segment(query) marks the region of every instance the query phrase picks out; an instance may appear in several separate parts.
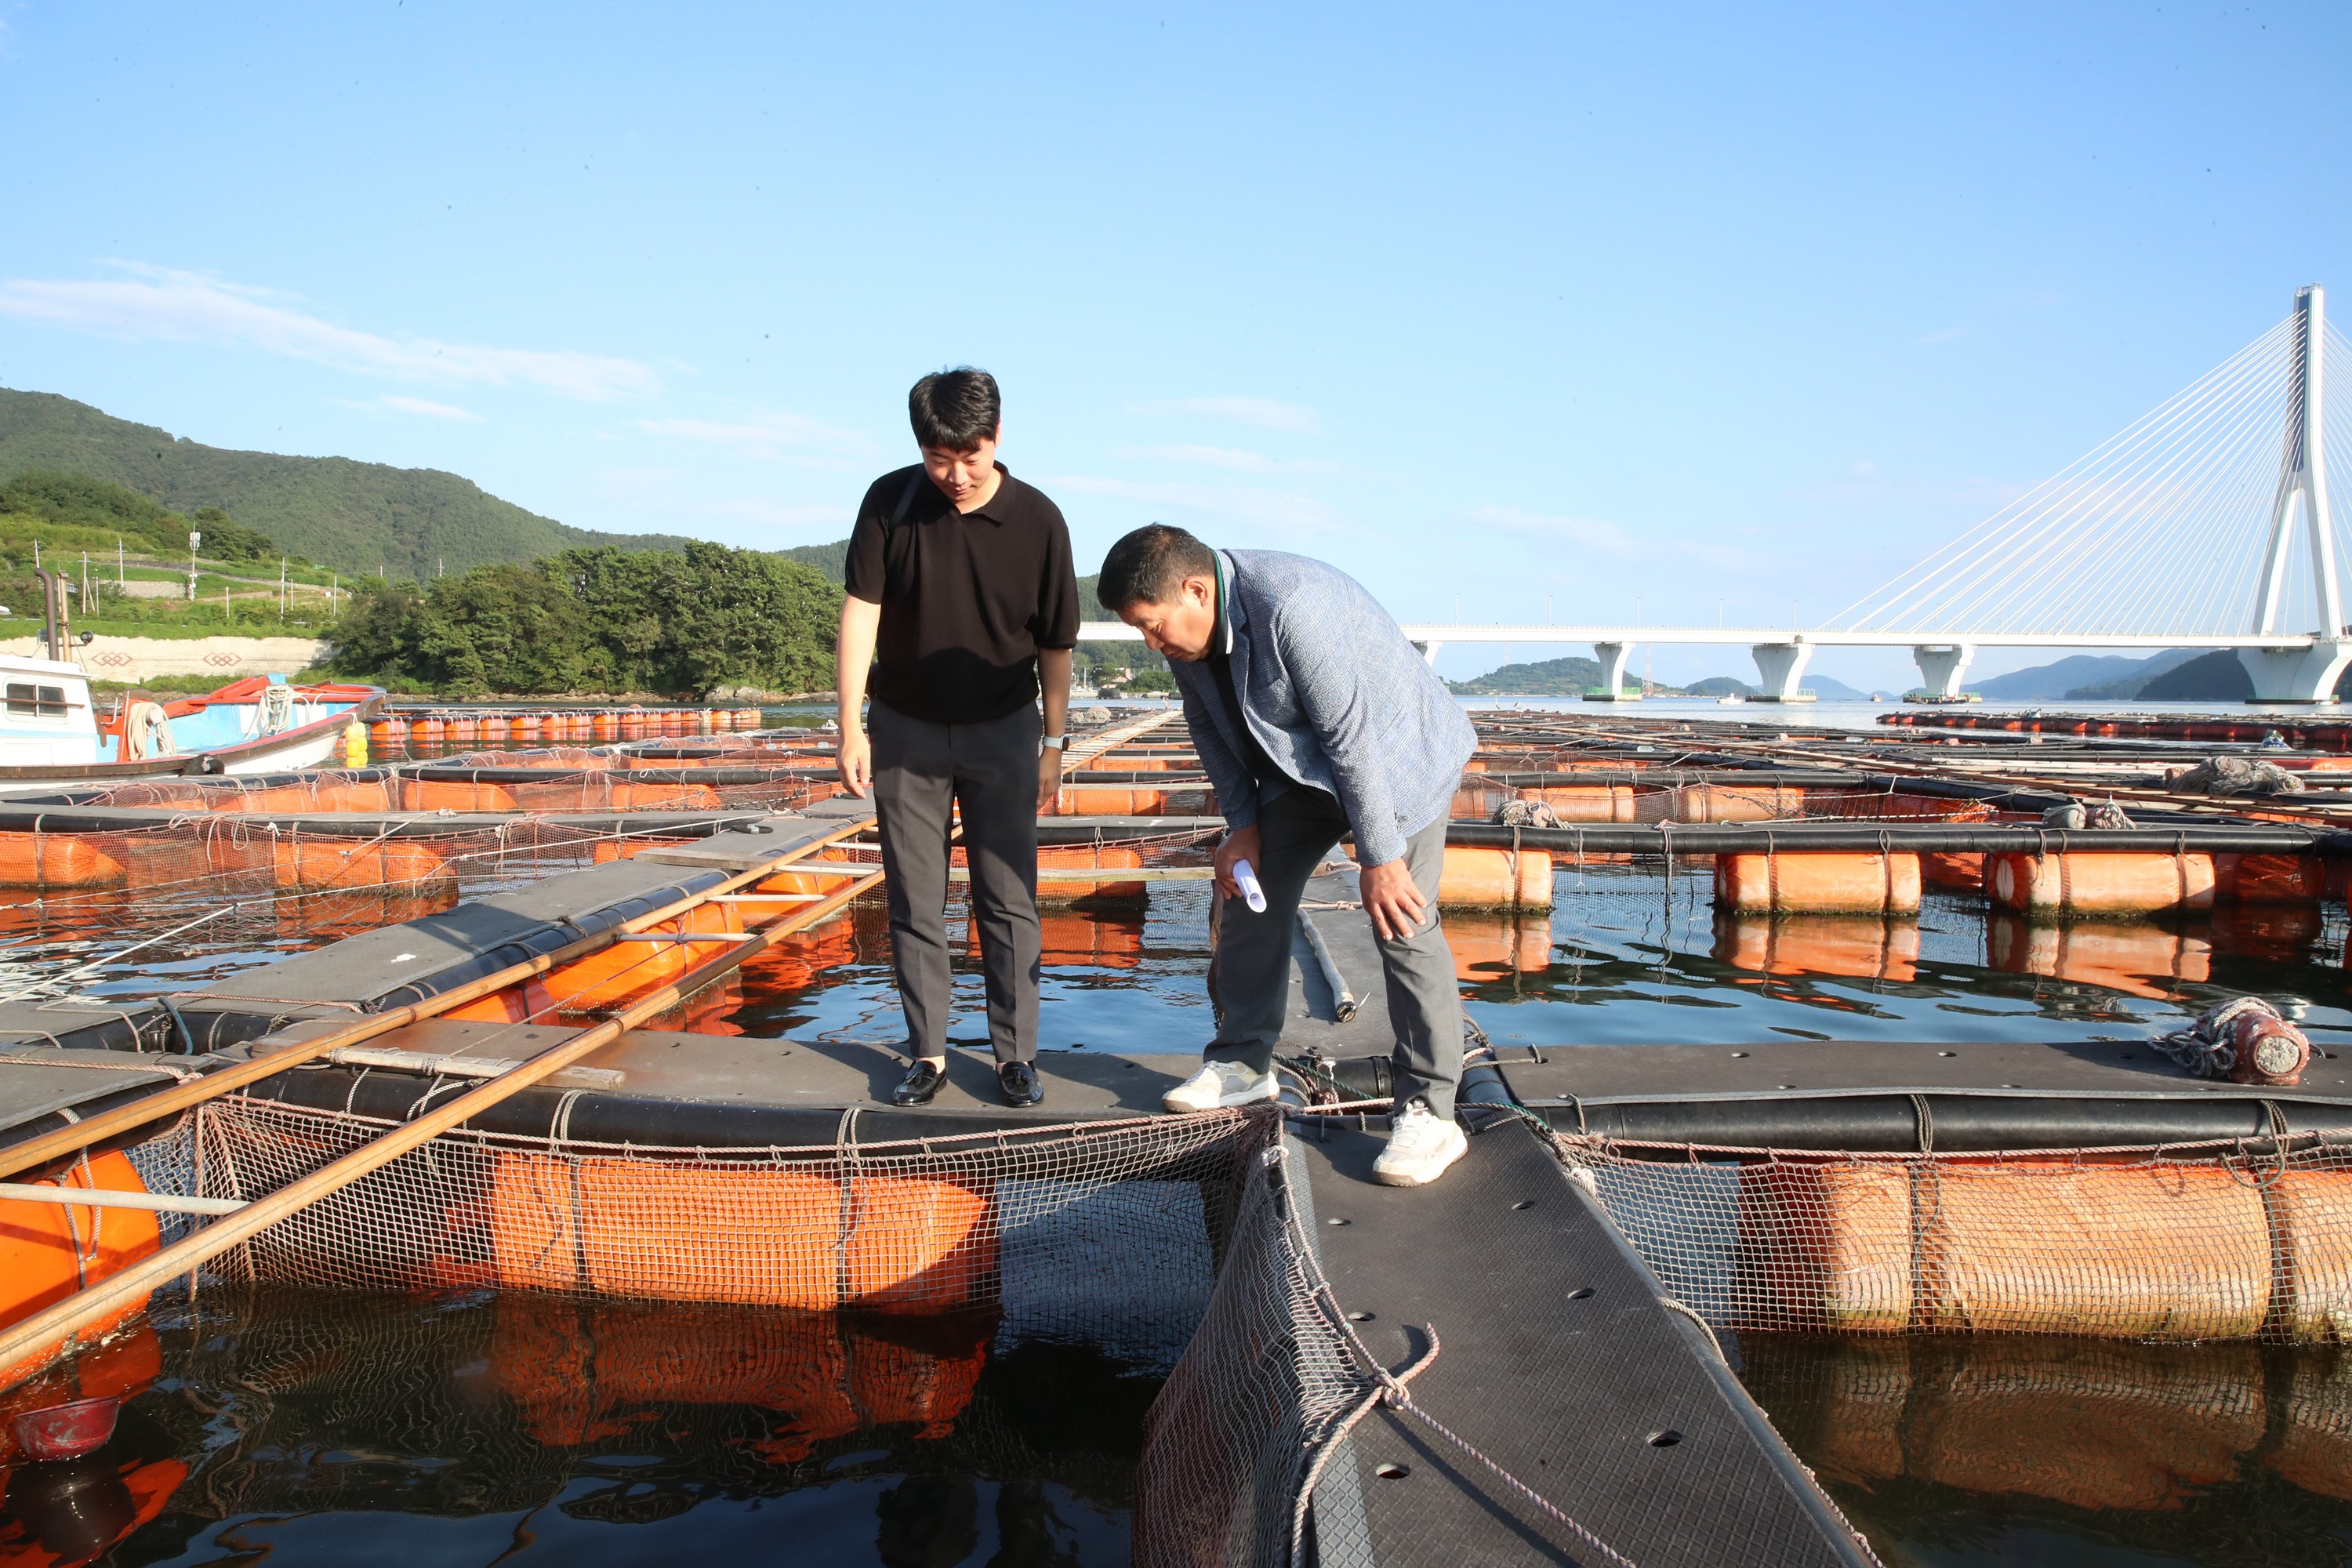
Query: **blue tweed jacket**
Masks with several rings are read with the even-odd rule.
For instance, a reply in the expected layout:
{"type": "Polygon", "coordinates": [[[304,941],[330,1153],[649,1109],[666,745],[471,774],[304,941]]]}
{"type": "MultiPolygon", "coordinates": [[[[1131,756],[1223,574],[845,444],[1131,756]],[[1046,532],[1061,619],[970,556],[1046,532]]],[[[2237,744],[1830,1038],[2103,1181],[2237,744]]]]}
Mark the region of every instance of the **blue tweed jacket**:
{"type": "Polygon", "coordinates": [[[1353,578],[1322,562],[1275,551],[1219,552],[1232,672],[1244,713],[1230,714],[1207,662],[1171,661],[1191,733],[1230,826],[1248,826],[1257,820],[1259,799],[1244,764],[1236,723],[1246,723],[1270,759],[1289,779],[1336,795],[1350,823],[1361,865],[1381,865],[1403,856],[1407,837],[1445,815],[1477,739],[1469,719],[1393,620],[1353,578]]]}

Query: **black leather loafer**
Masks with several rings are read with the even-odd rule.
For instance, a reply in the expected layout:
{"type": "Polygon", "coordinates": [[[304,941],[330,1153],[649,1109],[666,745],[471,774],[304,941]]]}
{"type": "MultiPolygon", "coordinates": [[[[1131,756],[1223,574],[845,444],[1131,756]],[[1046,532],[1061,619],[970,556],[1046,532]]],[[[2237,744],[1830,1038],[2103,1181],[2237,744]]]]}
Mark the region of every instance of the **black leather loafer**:
{"type": "Polygon", "coordinates": [[[919,1058],[913,1060],[904,1079],[892,1091],[890,1102],[898,1107],[920,1106],[930,1102],[947,1080],[946,1061],[919,1058]]]}
{"type": "Polygon", "coordinates": [[[1042,1080],[1033,1062],[1017,1061],[1000,1064],[998,1069],[999,1083],[1006,1103],[1015,1107],[1027,1107],[1041,1103],[1044,1098],[1042,1080]]]}

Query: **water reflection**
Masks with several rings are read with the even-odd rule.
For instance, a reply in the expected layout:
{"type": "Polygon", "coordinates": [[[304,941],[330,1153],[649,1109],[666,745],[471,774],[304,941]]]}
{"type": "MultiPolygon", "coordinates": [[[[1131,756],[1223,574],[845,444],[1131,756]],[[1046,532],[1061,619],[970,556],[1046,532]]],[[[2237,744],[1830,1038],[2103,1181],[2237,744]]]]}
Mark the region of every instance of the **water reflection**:
{"type": "Polygon", "coordinates": [[[1526,921],[1504,938],[1490,917],[1446,916],[1486,958],[1460,965],[1474,1013],[1495,1040],[1537,1044],[1748,1041],[1780,1036],[1860,1040],[2132,1037],[2200,1011],[2220,997],[2252,992],[2282,1000],[2308,1031],[2352,1034],[2342,910],[2303,905],[2225,908],[2193,919],[2035,925],[1964,893],[1930,891],[1916,919],[1802,915],[1758,920],[1717,910],[1703,869],[1666,876],[1649,868],[1590,866],[1564,868],[1545,934],[1550,963],[1531,964],[1526,921]]]}
{"type": "Polygon", "coordinates": [[[1745,1383],[1784,1436],[1888,1561],[1964,1564],[2027,1559],[2077,1562],[2096,1542],[2102,1563],[2231,1565],[2343,1563],[2352,1536],[2352,1355],[2336,1349],[2288,1351],[2242,1345],[2150,1345],[2018,1337],[1844,1339],[1826,1336],[1743,1334],[1745,1383]],[[2068,1545],[2035,1552],[2029,1543],[2053,1539],[2068,1545]]]}
{"type": "Polygon", "coordinates": [[[163,1314],[161,1359],[127,1405],[116,1438],[95,1457],[68,1465],[17,1464],[6,1473],[0,1562],[86,1563],[122,1541],[116,1562],[349,1563],[360,1541],[369,1555],[434,1561],[769,1561],[780,1555],[887,1565],[1123,1562],[1140,1423],[1160,1380],[1087,1345],[1001,1342],[994,1315],[876,1318],[658,1304],[579,1301],[522,1293],[442,1300],[278,1290],[226,1297],[209,1286],[200,1311],[163,1314]]]}

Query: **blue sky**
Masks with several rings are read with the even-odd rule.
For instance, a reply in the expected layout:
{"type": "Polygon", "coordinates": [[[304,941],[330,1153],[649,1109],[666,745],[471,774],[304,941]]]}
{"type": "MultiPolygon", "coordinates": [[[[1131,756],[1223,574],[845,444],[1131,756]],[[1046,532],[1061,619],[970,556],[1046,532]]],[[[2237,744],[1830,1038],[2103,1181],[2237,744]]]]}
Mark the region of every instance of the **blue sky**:
{"type": "MultiPolygon", "coordinates": [[[[1588,619],[1816,624],[2132,420],[2273,324],[2302,282],[2334,282],[2348,311],[2345,8],[2277,5],[595,7],[381,0],[328,6],[0,4],[0,384],[58,392],[214,444],[444,468],[563,521],[776,545],[837,539],[873,474],[910,458],[902,397],[916,374],[955,362],[991,367],[1008,394],[1007,463],[1062,502],[1087,567],[1126,528],[1160,519],[1224,543],[1297,550],[1340,562],[1405,618],[1588,619]]],[[[1901,656],[1825,652],[1814,668],[1855,682],[1907,683],[1901,656]]],[[[1660,679],[1752,672],[1737,652],[1658,648],[1660,679]]],[[[1455,647],[1442,668],[1468,674],[1506,650],[1455,647]]],[[[2039,660],[1987,655],[1980,673],[2039,660]]]]}

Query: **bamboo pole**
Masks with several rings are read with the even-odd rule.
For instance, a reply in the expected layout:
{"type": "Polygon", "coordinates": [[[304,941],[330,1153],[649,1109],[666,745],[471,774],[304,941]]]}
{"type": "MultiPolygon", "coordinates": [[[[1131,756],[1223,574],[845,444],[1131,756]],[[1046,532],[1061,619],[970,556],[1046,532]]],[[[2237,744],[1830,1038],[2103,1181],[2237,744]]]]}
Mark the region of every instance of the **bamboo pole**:
{"type": "Polygon", "coordinates": [[[867,824],[861,819],[702,891],[549,952],[403,1007],[367,1016],[285,1050],[212,1072],[0,1152],[0,1178],[16,1174],[343,1047],[396,1030],[545,973],[558,965],[608,947],[622,936],[681,916],[719,896],[763,879],[824,847],[865,829],[867,824]]]}
{"type": "MultiPolygon", "coordinates": [[[[404,1125],[101,1280],[91,1283],[43,1311],[0,1332],[0,1367],[13,1370],[12,1384],[38,1371],[50,1358],[43,1347],[66,1348],[75,1333],[307,1205],[317,1202],[601,1047],[668,1008],[784,935],[804,929],[847,904],[874,879],[865,876],[756,934],[758,941],[731,945],[706,963],[635,1003],[613,1018],[562,1041],[478,1088],[404,1125]]],[[[266,1059],[276,1065],[288,1059],[281,1054],[266,1059]]]]}

